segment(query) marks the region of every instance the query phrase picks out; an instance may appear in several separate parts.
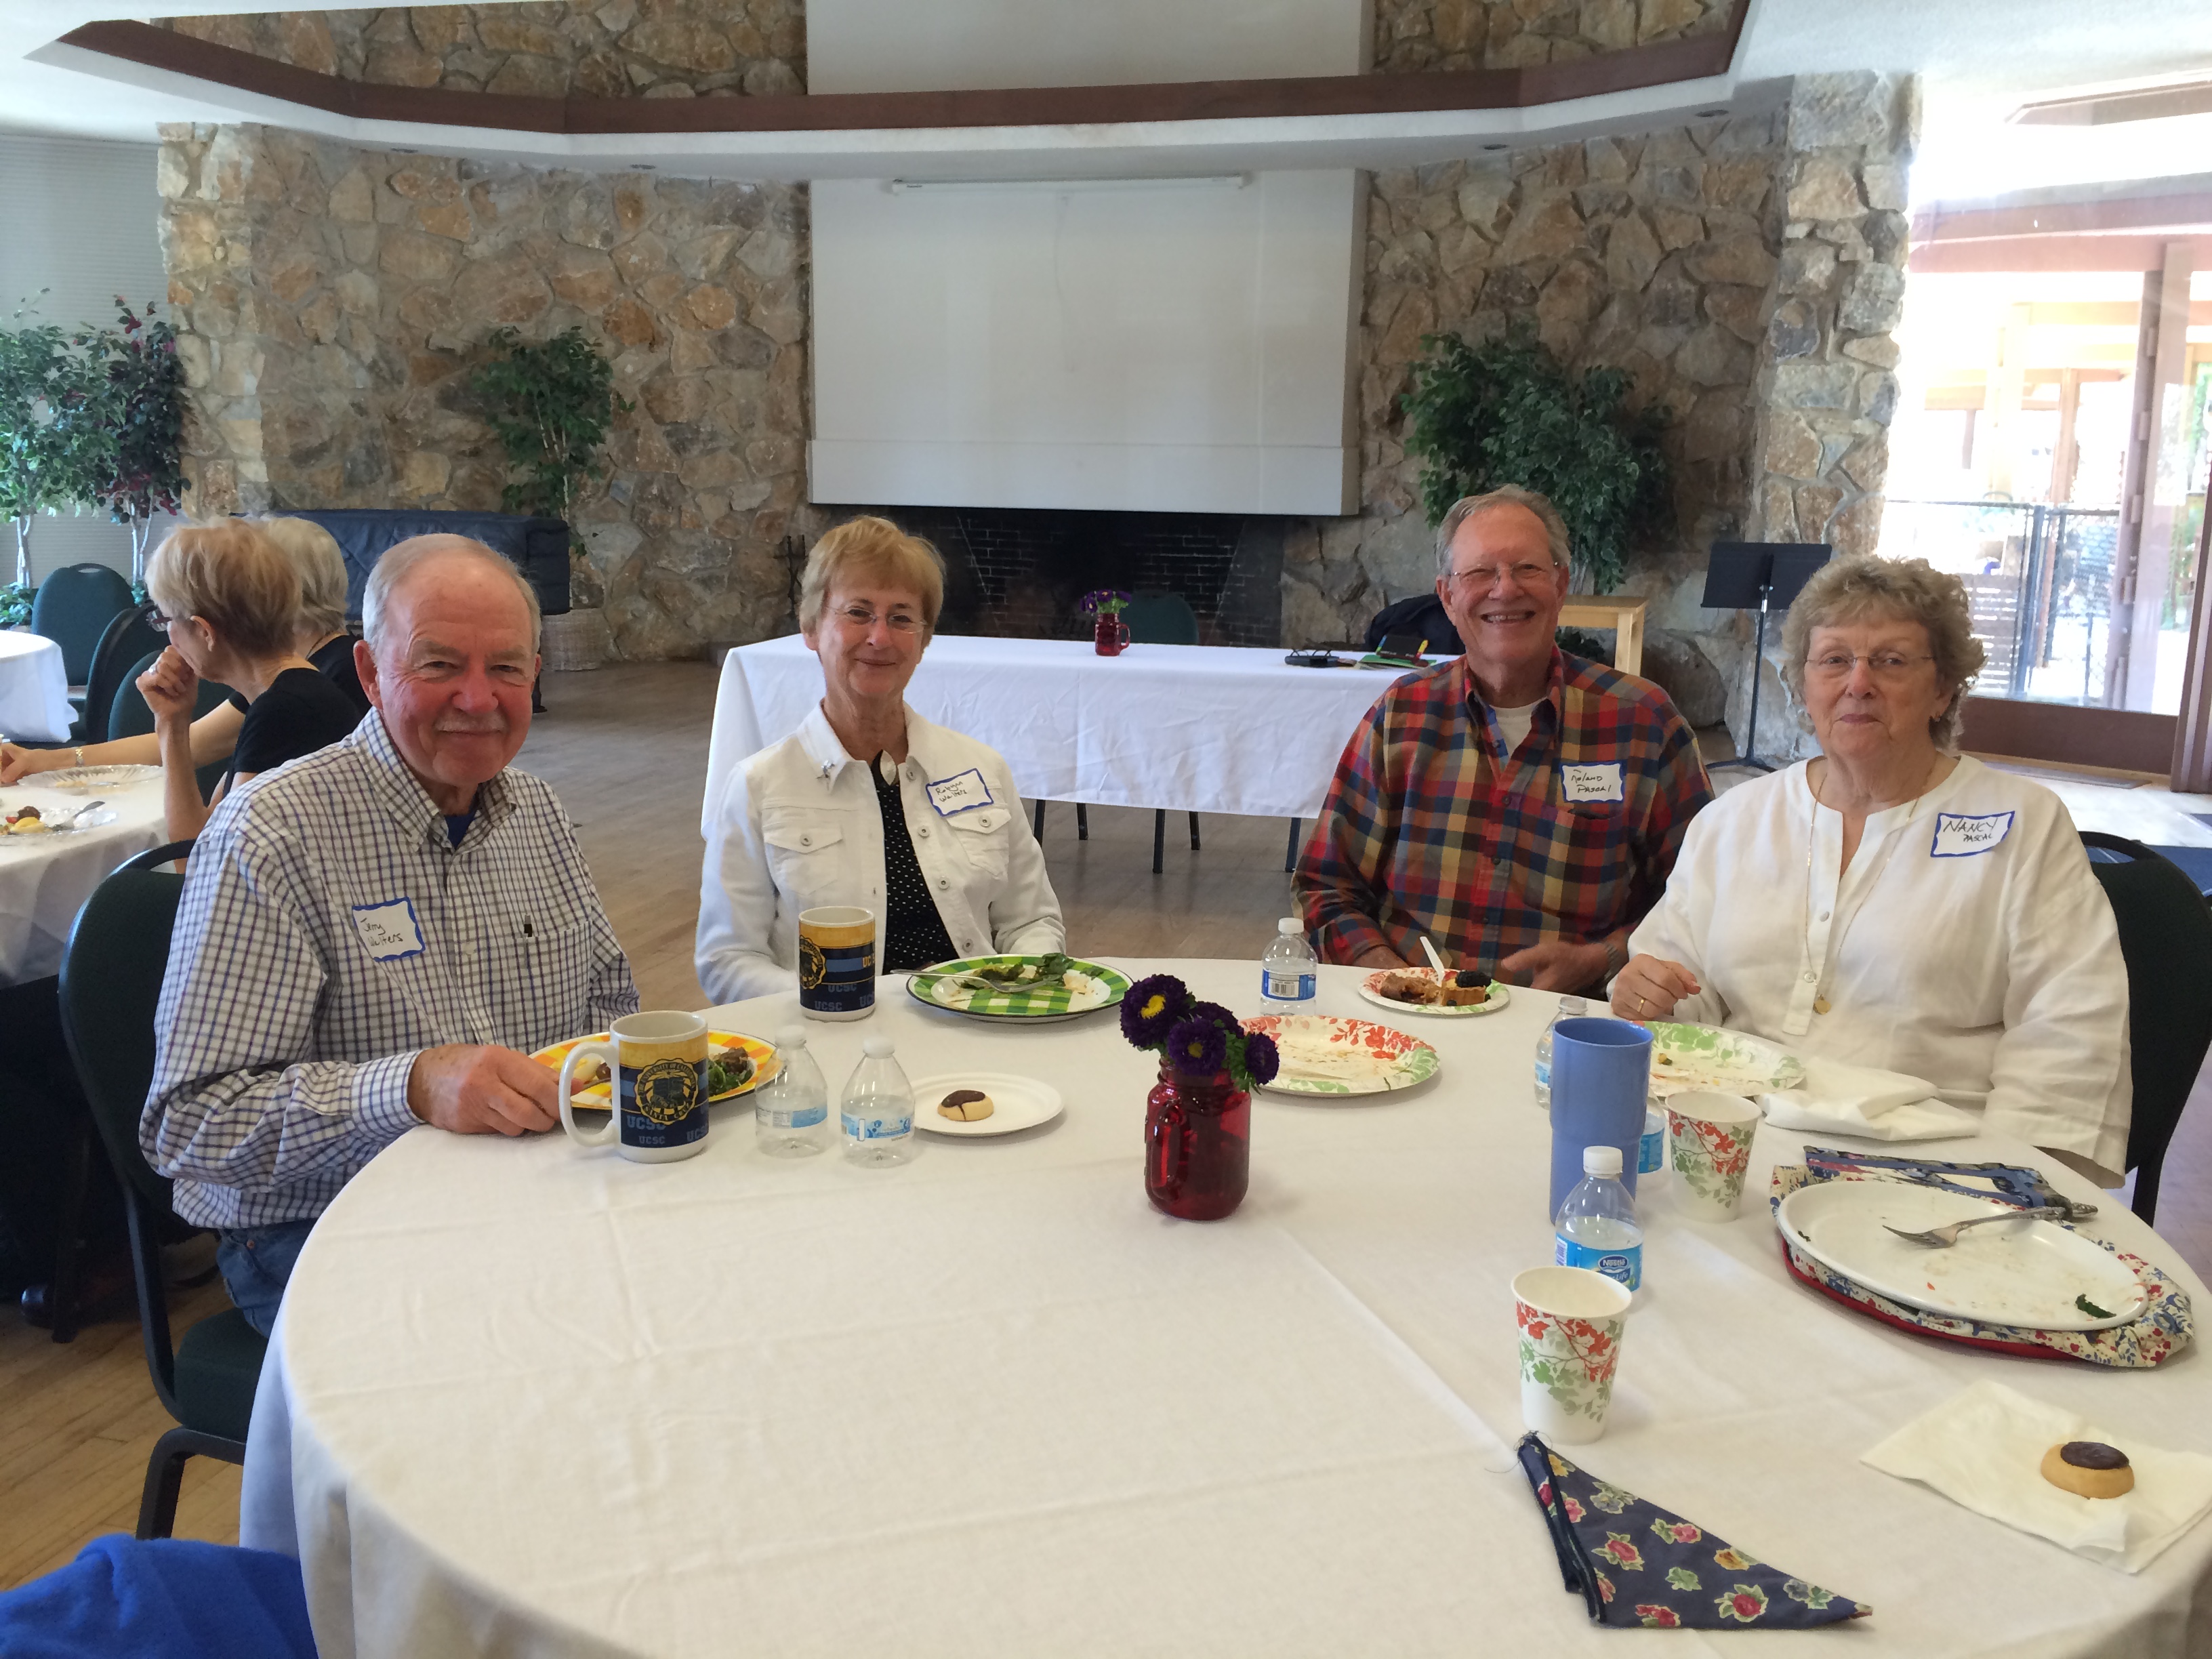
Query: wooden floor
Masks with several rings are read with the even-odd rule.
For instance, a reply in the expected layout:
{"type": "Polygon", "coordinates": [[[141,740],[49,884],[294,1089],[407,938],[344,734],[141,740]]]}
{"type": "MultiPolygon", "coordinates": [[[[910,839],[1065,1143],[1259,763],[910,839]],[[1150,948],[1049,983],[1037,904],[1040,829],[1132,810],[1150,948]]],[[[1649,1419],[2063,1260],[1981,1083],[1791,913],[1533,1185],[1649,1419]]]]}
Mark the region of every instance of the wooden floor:
{"type": "MultiPolygon", "coordinates": [[[[716,672],[703,663],[627,666],[547,677],[548,712],[537,719],[519,763],[554,784],[574,821],[611,918],[633,964],[646,1007],[696,1008],[704,1000],[690,964],[701,857],[699,812],[716,672]]],[[[0,1589],[64,1565],[94,1535],[133,1526],[147,1455],[168,1423],[146,1376],[136,1322],[121,1309],[64,1347],[3,1311],[0,1317],[0,1589]]],[[[1189,850],[1187,817],[1170,815],[1164,874],[1151,874],[1152,813],[1092,807],[1090,840],[1079,842],[1072,806],[1048,806],[1044,848],[1074,950],[1104,956],[1257,957],[1288,908],[1285,821],[1209,817],[1201,819],[1202,851],[1189,850]]],[[[2159,1229],[2202,1276],[2212,1277],[2212,1076],[2207,1073],[2170,1148],[2159,1229]]],[[[2080,821],[2154,842],[2175,840],[2170,797],[2078,784],[2063,792],[2080,821]]],[[[178,1535],[234,1541],[239,1471],[194,1459],[185,1482],[178,1535]]],[[[218,1284],[179,1294],[172,1310],[178,1329],[226,1304],[218,1284]]]]}

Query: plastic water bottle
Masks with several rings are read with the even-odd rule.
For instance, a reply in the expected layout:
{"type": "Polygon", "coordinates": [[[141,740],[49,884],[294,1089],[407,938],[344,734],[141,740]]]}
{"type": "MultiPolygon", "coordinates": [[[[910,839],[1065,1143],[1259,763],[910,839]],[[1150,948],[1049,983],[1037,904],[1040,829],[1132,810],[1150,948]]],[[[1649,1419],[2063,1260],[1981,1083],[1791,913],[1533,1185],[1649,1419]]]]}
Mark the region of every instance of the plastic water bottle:
{"type": "Polygon", "coordinates": [[[1638,1171],[1639,1182],[1663,1170],[1667,1164],[1667,1116],[1662,1109],[1648,1105],[1639,1145],[1638,1171]]]}
{"type": "Polygon", "coordinates": [[[1317,993],[1316,957],[1305,938],[1302,922],[1295,916],[1279,920],[1277,936],[1269,943],[1261,959],[1261,995],[1266,1003],[1280,1006],[1282,1012],[1292,1012],[1311,1005],[1317,993]]]}
{"type": "Polygon", "coordinates": [[[824,1151],[832,1144],[833,1133],[828,1121],[826,1079],[807,1048],[808,1036],[803,1027],[787,1026],[777,1036],[777,1053],[781,1066],[775,1076],[753,1092],[757,1146],[764,1154],[781,1158],[807,1157],[824,1151]]]}
{"type": "Polygon", "coordinates": [[[841,1115],[847,1160],[872,1167],[908,1164],[917,1152],[914,1124],[914,1098],[910,1083],[895,1058],[892,1040],[877,1034],[863,1042],[864,1058],[848,1079],[841,1098],[841,1115]]]}
{"type": "Polygon", "coordinates": [[[1551,1073],[1553,1048],[1553,1029],[1562,1019],[1585,1017],[1588,1006],[1581,997],[1567,996],[1561,999],[1553,1018],[1539,1038],[1534,1054],[1534,1099],[1540,1108],[1548,1112],[1551,1102],[1551,1073]]]}
{"type": "Polygon", "coordinates": [[[1633,1291],[1640,1286],[1642,1231],[1635,1218],[1633,1201],[1620,1178],[1622,1164],[1620,1149],[1611,1146],[1586,1147],[1583,1156],[1584,1179],[1567,1195],[1556,1218],[1555,1264],[1585,1267],[1617,1280],[1633,1291]]]}

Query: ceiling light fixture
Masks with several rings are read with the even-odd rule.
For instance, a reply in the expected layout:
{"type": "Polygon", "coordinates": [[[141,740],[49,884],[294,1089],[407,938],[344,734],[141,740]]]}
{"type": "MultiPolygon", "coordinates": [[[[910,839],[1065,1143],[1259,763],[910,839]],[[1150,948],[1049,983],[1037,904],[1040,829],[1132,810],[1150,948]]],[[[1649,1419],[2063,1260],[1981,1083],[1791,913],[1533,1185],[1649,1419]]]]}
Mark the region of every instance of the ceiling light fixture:
{"type": "Polygon", "coordinates": [[[2212,79],[2202,78],[2036,100],[2022,104],[2008,118],[2012,124],[2027,125],[2092,126],[2212,113],[2212,79]]]}

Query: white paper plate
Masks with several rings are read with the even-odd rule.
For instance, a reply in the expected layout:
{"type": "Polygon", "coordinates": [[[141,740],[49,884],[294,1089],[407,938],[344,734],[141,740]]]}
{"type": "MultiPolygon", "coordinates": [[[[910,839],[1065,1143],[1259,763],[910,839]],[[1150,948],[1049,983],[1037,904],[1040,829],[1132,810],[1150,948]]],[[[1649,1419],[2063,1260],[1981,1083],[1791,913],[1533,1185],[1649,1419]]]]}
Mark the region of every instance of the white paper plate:
{"type": "MultiPolygon", "coordinates": [[[[64,769],[34,775],[36,787],[50,787],[65,792],[84,793],[159,780],[162,775],[162,768],[155,765],[122,764],[64,769]]],[[[21,781],[30,786],[33,780],[27,778],[21,781]]]]}
{"type": "Polygon", "coordinates": [[[915,1127],[948,1136],[975,1138],[1009,1133],[1051,1121],[1060,1115],[1065,1106],[1060,1093],[1049,1084],[1021,1075],[988,1072],[970,1072],[935,1075],[914,1080],[915,1127]],[[945,1096],[960,1088],[979,1090],[990,1097],[995,1107],[992,1116],[973,1122],[945,1118],[937,1109],[945,1096]]]}
{"type": "MultiPolygon", "coordinates": [[[[1404,969],[1378,970],[1365,976],[1358,987],[1360,996],[1373,1004],[1398,1012],[1425,1017],[1457,1018],[1478,1017],[1497,1012],[1510,1002],[1510,987],[1494,980],[1488,985],[1488,1000],[1479,1005],[1455,1006],[1418,1005],[1399,1001],[1384,995],[1376,988],[1388,972],[1409,971],[1404,969]]],[[[1425,974],[1432,970],[1419,969],[1425,974]]]]}
{"type": "Polygon", "coordinates": [[[1911,1244],[1885,1230],[1887,1224],[1915,1231],[2013,1207],[1902,1182],[1838,1180],[1802,1187],[1780,1205],[1777,1222],[1802,1249],[1825,1265],[1891,1300],[1945,1316],[2032,1329],[2088,1331],[2117,1328],[2140,1316],[2149,1297],[2132,1270],[2091,1240],[2048,1221],[2026,1218],[1971,1228],[1948,1249],[1911,1244]],[[2077,1297],[2108,1311],[2101,1317],[2081,1310],[2077,1297]]]}

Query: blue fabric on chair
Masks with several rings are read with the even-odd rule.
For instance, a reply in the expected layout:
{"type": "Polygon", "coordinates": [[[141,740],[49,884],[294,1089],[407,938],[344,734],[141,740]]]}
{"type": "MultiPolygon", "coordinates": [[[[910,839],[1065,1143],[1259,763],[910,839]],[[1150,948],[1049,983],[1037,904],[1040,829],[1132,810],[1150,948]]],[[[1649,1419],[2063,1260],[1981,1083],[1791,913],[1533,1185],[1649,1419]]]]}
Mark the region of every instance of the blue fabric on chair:
{"type": "Polygon", "coordinates": [[[104,565],[85,562],[52,571],[40,582],[33,596],[30,630],[54,640],[62,647],[68,683],[74,687],[87,683],[94,650],[115,614],[132,608],[136,602],[128,580],[104,565]]]}
{"type": "Polygon", "coordinates": [[[306,509],[287,514],[318,523],[337,539],[349,571],[348,616],[358,621],[368,576],[384,550],[403,540],[426,534],[453,533],[474,538],[507,556],[518,566],[538,595],[543,615],[562,615],[570,610],[570,528],[563,520],[494,513],[413,509],[306,509]]]}
{"type": "Polygon", "coordinates": [[[313,1659],[316,1653],[298,1561],[270,1552],[172,1539],[139,1540],[118,1534],[96,1539],[69,1565],[0,1595],[0,1652],[10,1659],[313,1659]]]}

